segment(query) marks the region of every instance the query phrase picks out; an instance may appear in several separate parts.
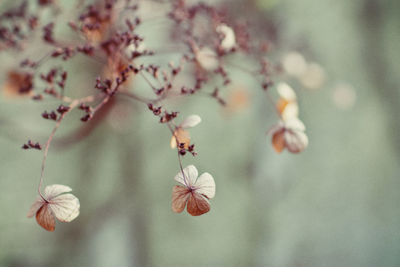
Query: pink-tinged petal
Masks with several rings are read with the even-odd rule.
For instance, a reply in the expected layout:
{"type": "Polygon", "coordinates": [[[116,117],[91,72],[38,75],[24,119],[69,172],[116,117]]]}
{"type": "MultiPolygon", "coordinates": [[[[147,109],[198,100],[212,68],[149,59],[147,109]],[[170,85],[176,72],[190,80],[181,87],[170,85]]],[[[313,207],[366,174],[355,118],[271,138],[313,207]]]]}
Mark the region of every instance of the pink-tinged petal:
{"type": "Polygon", "coordinates": [[[190,165],[183,169],[184,177],[181,170],[177,175],[176,175],[174,179],[178,182],[188,187],[192,186],[195,182],[198,176],[198,172],[195,166],[194,165],[190,165]]]}
{"type": "Polygon", "coordinates": [[[210,199],[214,197],[215,195],[216,187],[215,182],[211,174],[207,173],[203,173],[197,180],[194,186],[196,188],[195,192],[199,194],[203,195],[210,199]]]}
{"type": "Polygon", "coordinates": [[[181,186],[175,186],[173,187],[172,198],[172,208],[173,212],[177,213],[181,213],[184,209],[188,200],[189,196],[190,196],[190,192],[188,188],[181,186]]]}
{"type": "Polygon", "coordinates": [[[210,209],[210,205],[208,200],[203,196],[195,192],[192,192],[190,195],[187,205],[187,212],[193,216],[198,216],[208,212],[210,209]]]}
{"type": "Polygon", "coordinates": [[[181,128],[190,128],[194,127],[200,123],[201,121],[201,120],[200,116],[196,115],[191,115],[187,117],[180,125],[181,128]]]}
{"type": "Polygon", "coordinates": [[[55,220],[54,216],[49,208],[47,204],[45,204],[40,208],[36,214],[36,219],[39,225],[43,227],[46,230],[51,232],[55,230],[55,220]]]}
{"type": "Polygon", "coordinates": [[[48,205],[49,205],[49,207],[52,211],[56,218],[62,222],[69,222],[73,220],[79,215],[80,207],[79,199],[73,195],[71,194],[62,194],[52,199],[48,205]]]}
{"type": "Polygon", "coordinates": [[[64,185],[54,184],[55,185],[46,186],[44,190],[44,197],[48,200],[49,200],[63,193],[71,192],[73,190],[69,187],[64,185]]]}
{"type": "Polygon", "coordinates": [[[308,143],[308,138],[304,132],[300,131],[293,131],[289,130],[285,132],[285,136],[286,146],[288,150],[292,153],[299,153],[301,152],[307,147],[308,143]]]}
{"type": "Polygon", "coordinates": [[[37,212],[44,204],[45,203],[41,197],[39,195],[37,198],[30,208],[29,213],[28,211],[27,217],[30,218],[34,216],[37,212]]]}

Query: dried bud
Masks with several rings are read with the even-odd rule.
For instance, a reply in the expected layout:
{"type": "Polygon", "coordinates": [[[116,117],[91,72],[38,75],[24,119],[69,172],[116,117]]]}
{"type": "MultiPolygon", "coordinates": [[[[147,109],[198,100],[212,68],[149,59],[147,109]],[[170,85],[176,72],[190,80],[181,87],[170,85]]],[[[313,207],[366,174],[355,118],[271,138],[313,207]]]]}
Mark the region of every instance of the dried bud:
{"type": "Polygon", "coordinates": [[[57,119],[57,115],[53,110],[49,115],[50,119],[54,120],[55,122],[57,119]]]}
{"type": "Polygon", "coordinates": [[[69,111],[70,107],[62,105],[61,105],[57,108],[57,112],[61,114],[62,114],[69,111]]]}
{"type": "Polygon", "coordinates": [[[86,122],[90,120],[92,117],[92,115],[90,114],[86,114],[88,115],[83,116],[81,119],[82,122],[86,122]]]}
{"type": "Polygon", "coordinates": [[[42,113],[42,117],[46,119],[49,119],[49,113],[48,115],[47,111],[46,111],[42,113]]]}

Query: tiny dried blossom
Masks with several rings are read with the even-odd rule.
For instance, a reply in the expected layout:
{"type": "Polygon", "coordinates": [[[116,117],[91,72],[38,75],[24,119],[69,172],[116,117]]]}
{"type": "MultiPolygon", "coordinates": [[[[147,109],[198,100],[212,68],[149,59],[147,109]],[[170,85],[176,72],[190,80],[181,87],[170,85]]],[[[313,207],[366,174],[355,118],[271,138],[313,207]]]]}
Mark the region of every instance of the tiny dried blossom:
{"type": "Polygon", "coordinates": [[[29,218],[36,215],[36,219],[39,225],[43,227],[46,231],[55,231],[55,218],[62,222],[70,222],[76,218],[79,214],[80,206],[79,200],[74,195],[70,194],[72,190],[70,187],[63,185],[56,184],[54,185],[46,186],[44,190],[43,196],[38,196],[36,200],[30,209],[27,215],[29,218]]]}
{"type": "Polygon", "coordinates": [[[26,150],[27,149],[34,149],[41,150],[42,148],[42,146],[37,142],[35,143],[30,140],[28,140],[28,142],[21,147],[26,150]]]}
{"type": "Polygon", "coordinates": [[[293,118],[286,121],[279,121],[279,123],[273,126],[267,133],[272,135],[272,143],[273,147],[277,153],[281,153],[286,147],[290,153],[299,153],[303,151],[308,145],[308,138],[305,132],[305,127],[302,121],[297,118],[293,118]]]}
{"type": "Polygon", "coordinates": [[[177,213],[181,213],[185,208],[186,204],[188,213],[193,216],[198,216],[208,212],[210,209],[210,204],[208,200],[214,197],[216,188],[214,179],[208,172],[204,173],[198,178],[198,171],[194,165],[189,165],[176,175],[174,179],[178,182],[184,186],[179,185],[173,186],[172,199],[172,210],[177,213]]]}
{"type": "Polygon", "coordinates": [[[235,48],[236,44],[236,39],[234,30],[225,24],[219,24],[216,29],[217,33],[219,33],[221,37],[221,41],[220,45],[222,49],[226,52],[227,52],[235,48]]]}
{"type": "Polygon", "coordinates": [[[295,91],[287,84],[282,82],[277,84],[277,90],[280,98],[279,99],[276,105],[276,107],[283,120],[287,120],[298,117],[299,111],[297,100],[297,97],[295,91]]]}
{"type": "Polygon", "coordinates": [[[200,116],[196,115],[191,115],[186,118],[185,118],[183,122],[175,128],[173,135],[171,138],[170,144],[171,148],[176,148],[177,146],[176,140],[178,140],[180,147],[182,144],[183,148],[188,149],[190,145],[190,135],[188,131],[186,129],[195,127],[197,125],[201,122],[201,120],[200,116]]]}

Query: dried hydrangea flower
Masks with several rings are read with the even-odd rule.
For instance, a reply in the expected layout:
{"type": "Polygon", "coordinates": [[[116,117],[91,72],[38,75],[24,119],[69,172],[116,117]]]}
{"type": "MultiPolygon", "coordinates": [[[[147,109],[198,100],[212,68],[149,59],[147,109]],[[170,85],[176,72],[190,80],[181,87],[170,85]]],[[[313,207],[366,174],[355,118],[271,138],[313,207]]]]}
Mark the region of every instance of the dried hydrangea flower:
{"type": "Polygon", "coordinates": [[[231,28],[225,24],[221,24],[217,26],[216,31],[222,36],[221,41],[221,45],[220,43],[221,48],[225,51],[229,51],[233,49],[236,45],[236,41],[235,34],[232,28],[231,28]]]}
{"type": "Polygon", "coordinates": [[[308,136],[304,133],[305,129],[304,123],[297,118],[293,118],[286,121],[281,121],[277,124],[272,127],[268,132],[268,133],[272,135],[272,144],[276,152],[280,153],[286,148],[292,153],[299,153],[303,151],[308,145],[308,136]]]}
{"type": "Polygon", "coordinates": [[[297,118],[299,112],[296,93],[295,92],[288,84],[282,82],[277,85],[277,90],[279,95],[279,99],[276,105],[276,107],[283,120],[288,120],[293,118],[297,118]]]}
{"type": "Polygon", "coordinates": [[[187,150],[190,144],[190,135],[188,131],[186,129],[194,127],[199,124],[201,120],[200,116],[196,115],[190,115],[178,126],[176,128],[174,132],[170,142],[171,148],[176,148],[177,146],[176,139],[178,140],[179,144],[184,144],[184,148],[187,150]]]}
{"type": "Polygon", "coordinates": [[[195,166],[190,165],[183,169],[183,173],[180,172],[173,178],[184,186],[179,185],[173,186],[172,199],[172,210],[177,213],[181,213],[187,204],[187,212],[193,216],[198,216],[208,212],[210,209],[210,204],[208,200],[214,197],[216,188],[214,180],[212,176],[207,172],[198,177],[198,172],[195,166]]]}
{"type": "Polygon", "coordinates": [[[73,195],[68,192],[73,191],[69,186],[55,184],[45,187],[43,196],[38,196],[36,200],[30,209],[27,216],[32,218],[36,213],[36,219],[39,225],[48,231],[55,231],[55,218],[62,222],[70,222],[76,218],[79,214],[80,206],[79,200],[73,195]]]}

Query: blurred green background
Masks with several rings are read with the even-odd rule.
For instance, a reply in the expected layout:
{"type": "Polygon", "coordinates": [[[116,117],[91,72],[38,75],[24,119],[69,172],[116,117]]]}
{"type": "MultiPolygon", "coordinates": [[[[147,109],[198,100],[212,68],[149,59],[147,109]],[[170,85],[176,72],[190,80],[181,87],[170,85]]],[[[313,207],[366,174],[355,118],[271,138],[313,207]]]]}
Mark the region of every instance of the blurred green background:
{"type": "MultiPolygon", "coordinates": [[[[301,119],[306,123],[310,145],[301,155],[275,154],[265,133],[276,120],[273,109],[263,96],[258,84],[244,73],[234,73],[238,83],[252,90],[250,107],[228,117],[213,100],[199,97],[178,105],[183,116],[198,113],[204,121],[190,132],[200,154],[196,157],[185,156],[184,165],[194,163],[201,173],[208,171],[216,178],[217,196],[211,200],[211,212],[199,217],[192,217],[186,213],[174,214],[171,210],[171,193],[178,167],[176,152],[169,148],[170,133],[142,105],[121,99],[121,111],[95,129],[91,135],[76,144],[56,145],[50,149],[44,184],[69,184],[81,202],[81,215],[70,224],[57,224],[55,233],[48,233],[38,226],[34,219],[27,219],[26,214],[36,195],[36,188],[40,172],[41,152],[23,150],[19,148],[28,138],[41,139],[51,132],[51,124],[39,118],[44,105],[27,101],[0,98],[0,158],[2,174],[0,180],[0,266],[391,266],[400,266],[400,139],[398,114],[400,110],[400,2],[396,0],[259,0],[255,1],[232,1],[237,12],[256,9],[279,29],[275,52],[283,56],[290,51],[299,51],[309,62],[316,61],[324,69],[325,81],[319,90],[308,90],[295,79],[285,79],[298,93],[301,119]],[[346,84],[353,94],[353,104],[340,109],[334,99],[338,84],[346,84]]],[[[66,136],[78,125],[77,116],[71,116],[56,136],[66,136]]],[[[1,84],[8,67],[13,65],[10,54],[2,51],[1,84]]],[[[150,27],[155,31],[161,26],[155,23],[150,27]]],[[[75,66],[77,72],[84,71],[84,67],[75,66]]]]}

